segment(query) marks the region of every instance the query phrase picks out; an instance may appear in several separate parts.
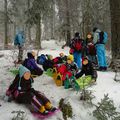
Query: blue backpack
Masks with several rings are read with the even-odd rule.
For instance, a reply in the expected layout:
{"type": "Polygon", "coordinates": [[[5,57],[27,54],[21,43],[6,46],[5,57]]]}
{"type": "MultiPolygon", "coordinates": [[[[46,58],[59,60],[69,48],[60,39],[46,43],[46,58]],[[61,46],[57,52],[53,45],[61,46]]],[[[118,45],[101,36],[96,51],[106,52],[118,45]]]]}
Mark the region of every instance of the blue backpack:
{"type": "Polygon", "coordinates": [[[105,32],[101,31],[99,34],[99,41],[98,42],[102,44],[106,44],[108,40],[108,34],[105,32]]]}
{"type": "Polygon", "coordinates": [[[41,65],[43,65],[46,60],[47,60],[46,55],[42,54],[41,55],[37,57],[37,63],[41,65]]]}
{"type": "Polygon", "coordinates": [[[16,34],[14,41],[14,45],[18,45],[23,46],[25,42],[25,40],[24,36],[22,32],[18,32],[20,33],[16,34]]]}

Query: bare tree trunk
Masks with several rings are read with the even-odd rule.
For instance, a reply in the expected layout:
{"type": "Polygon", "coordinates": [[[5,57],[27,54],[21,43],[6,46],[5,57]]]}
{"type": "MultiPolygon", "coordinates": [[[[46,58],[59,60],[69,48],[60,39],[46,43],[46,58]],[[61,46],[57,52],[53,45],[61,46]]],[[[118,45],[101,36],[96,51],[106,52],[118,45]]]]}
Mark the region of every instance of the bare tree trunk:
{"type": "Polygon", "coordinates": [[[5,37],[4,44],[4,48],[7,49],[8,41],[8,20],[7,7],[7,0],[4,0],[4,4],[5,14],[5,37]]]}
{"type": "Polygon", "coordinates": [[[70,23],[70,19],[69,6],[69,2],[70,1],[66,0],[66,18],[67,28],[67,32],[66,30],[67,34],[66,32],[67,36],[67,40],[66,45],[68,46],[70,42],[71,36],[70,23]]]}
{"type": "MultiPolygon", "coordinates": [[[[30,44],[32,40],[31,39],[31,28],[29,24],[28,25],[28,36],[29,42],[30,44]]],[[[28,0],[28,11],[30,8],[30,0],[28,0]]],[[[28,17],[29,17],[29,16],[28,15],[28,17]]]]}
{"type": "Polygon", "coordinates": [[[52,0],[53,3],[51,7],[52,9],[51,22],[51,39],[54,39],[55,35],[54,36],[55,30],[55,0],[52,0]]]}
{"type": "Polygon", "coordinates": [[[111,16],[111,28],[112,38],[111,42],[112,48],[112,66],[113,68],[116,67],[118,68],[118,60],[119,62],[119,68],[120,66],[120,0],[115,0],[117,1],[113,0],[110,0],[110,4],[111,16]]]}
{"type": "Polygon", "coordinates": [[[112,56],[113,58],[117,58],[120,59],[120,0],[113,1],[115,0],[110,0],[110,4],[111,14],[111,26],[112,30],[111,28],[112,36],[112,42],[111,40],[112,44],[111,42],[112,48],[112,56]]]}
{"type": "Polygon", "coordinates": [[[66,0],[65,4],[66,6],[65,5],[66,9],[66,12],[65,10],[66,14],[66,41],[65,45],[62,46],[63,49],[65,46],[69,46],[71,38],[71,33],[70,20],[70,15],[69,8],[70,10],[69,5],[69,0],[66,0]]]}
{"type": "Polygon", "coordinates": [[[38,18],[36,26],[36,47],[39,49],[41,49],[41,15],[38,15],[38,18]]]}

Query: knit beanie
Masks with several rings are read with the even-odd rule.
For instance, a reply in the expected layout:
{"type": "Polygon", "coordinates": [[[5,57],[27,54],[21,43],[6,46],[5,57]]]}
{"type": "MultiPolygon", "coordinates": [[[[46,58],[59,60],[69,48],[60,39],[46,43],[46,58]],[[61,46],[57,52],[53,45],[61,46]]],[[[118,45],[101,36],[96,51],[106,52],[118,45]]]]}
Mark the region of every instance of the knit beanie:
{"type": "Polygon", "coordinates": [[[29,70],[25,67],[22,65],[20,65],[19,70],[19,75],[21,79],[26,72],[30,72],[30,70],[29,70]]]}

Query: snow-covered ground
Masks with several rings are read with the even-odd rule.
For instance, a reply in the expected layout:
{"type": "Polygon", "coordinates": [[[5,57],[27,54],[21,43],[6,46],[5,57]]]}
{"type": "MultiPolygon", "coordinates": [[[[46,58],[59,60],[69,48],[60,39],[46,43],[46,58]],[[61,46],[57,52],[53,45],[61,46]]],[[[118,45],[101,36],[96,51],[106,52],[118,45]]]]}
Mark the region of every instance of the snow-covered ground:
{"type": "MultiPolygon", "coordinates": [[[[71,89],[69,89],[67,90],[62,87],[57,87],[51,77],[49,77],[44,74],[43,75],[34,79],[34,83],[33,87],[37,90],[38,90],[44,93],[51,101],[55,106],[58,106],[60,98],[66,98],[66,101],[69,101],[72,106],[73,112],[73,118],[69,120],[96,120],[92,115],[92,111],[95,109],[84,105],[82,101],[80,101],[80,93],[78,93],[75,91],[71,89]]],[[[17,111],[22,110],[26,112],[28,119],[29,120],[36,120],[31,114],[29,110],[23,105],[16,104],[15,102],[6,102],[3,98],[4,95],[6,90],[11,82],[12,80],[13,82],[14,76],[10,73],[9,72],[9,68],[12,68],[14,64],[13,65],[13,61],[14,57],[10,57],[13,55],[13,51],[0,51],[0,54],[4,54],[4,57],[0,58],[0,106],[0,120],[11,120],[11,118],[15,115],[10,112],[15,111],[17,111]]],[[[89,88],[91,90],[92,90],[95,97],[93,100],[93,103],[96,104],[105,96],[103,95],[108,93],[111,100],[112,99],[114,102],[115,106],[116,106],[118,111],[120,112],[120,83],[118,83],[113,80],[114,78],[115,73],[113,72],[98,72],[98,75],[97,84],[89,88]]],[[[54,56],[54,57],[59,55],[60,52],[64,52],[67,56],[68,54],[69,48],[61,49],[61,46],[57,46],[54,41],[45,41],[42,45],[44,49],[39,52],[39,54],[43,53],[46,54],[50,54],[54,56]]],[[[61,112],[60,112],[53,116],[47,120],[63,120],[61,112]]]]}

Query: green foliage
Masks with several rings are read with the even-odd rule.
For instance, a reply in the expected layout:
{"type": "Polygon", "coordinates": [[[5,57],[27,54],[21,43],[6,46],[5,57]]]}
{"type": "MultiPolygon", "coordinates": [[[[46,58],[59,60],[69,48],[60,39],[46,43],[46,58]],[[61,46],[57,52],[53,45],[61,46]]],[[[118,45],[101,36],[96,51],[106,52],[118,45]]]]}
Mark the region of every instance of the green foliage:
{"type": "Polygon", "coordinates": [[[73,112],[72,113],[72,108],[69,102],[67,103],[64,102],[66,101],[62,98],[59,103],[59,107],[61,110],[62,111],[64,120],[67,120],[67,118],[72,118],[73,112]]]}
{"type": "Polygon", "coordinates": [[[84,88],[84,91],[83,89],[80,97],[80,100],[83,100],[87,102],[87,103],[92,105],[93,104],[92,101],[95,97],[92,93],[92,91],[86,90],[84,88]]]}
{"type": "Polygon", "coordinates": [[[18,110],[20,111],[13,111],[12,113],[17,115],[13,117],[12,120],[28,120],[26,117],[26,115],[24,111],[18,110]]]}
{"type": "Polygon", "coordinates": [[[114,120],[120,120],[120,113],[116,111],[116,107],[114,105],[113,101],[109,99],[108,94],[103,96],[105,97],[100,101],[102,102],[98,102],[98,106],[96,106],[96,110],[93,111],[93,116],[97,118],[97,120],[109,120],[107,119],[114,120]]]}
{"type": "Polygon", "coordinates": [[[11,69],[10,68],[10,72],[14,75],[17,75],[19,72],[19,70],[15,68],[11,69]]]}

